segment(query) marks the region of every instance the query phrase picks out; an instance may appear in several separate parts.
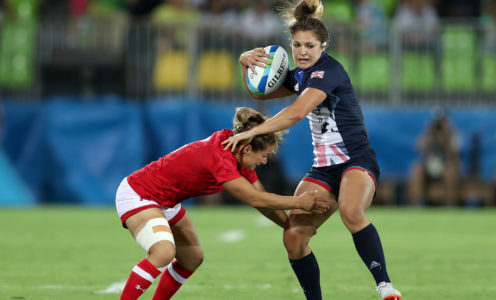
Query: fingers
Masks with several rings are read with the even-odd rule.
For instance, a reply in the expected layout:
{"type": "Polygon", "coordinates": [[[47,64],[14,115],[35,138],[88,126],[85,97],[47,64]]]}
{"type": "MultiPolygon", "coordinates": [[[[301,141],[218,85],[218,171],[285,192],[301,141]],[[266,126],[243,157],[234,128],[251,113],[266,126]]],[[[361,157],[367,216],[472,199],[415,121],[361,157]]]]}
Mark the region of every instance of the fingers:
{"type": "Polygon", "coordinates": [[[266,53],[264,49],[262,48],[257,48],[250,51],[246,52],[242,55],[245,56],[246,60],[247,63],[244,65],[248,66],[253,73],[257,74],[255,67],[256,66],[263,68],[270,63],[269,59],[273,57],[272,56],[266,53]]]}
{"type": "Polygon", "coordinates": [[[323,213],[327,212],[331,207],[331,202],[329,199],[325,198],[316,197],[315,199],[314,197],[314,207],[312,208],[312,212],[323,213]]]}
{"type": "Polygon", "coordinates": [[[237,139],[233,137],[230,137],[222,142],[221,141],[221,145],[223,145],[225,144],[224,150],[231,148],[232,153],[236,147],[237,143],[238,143],[237,139]]]}

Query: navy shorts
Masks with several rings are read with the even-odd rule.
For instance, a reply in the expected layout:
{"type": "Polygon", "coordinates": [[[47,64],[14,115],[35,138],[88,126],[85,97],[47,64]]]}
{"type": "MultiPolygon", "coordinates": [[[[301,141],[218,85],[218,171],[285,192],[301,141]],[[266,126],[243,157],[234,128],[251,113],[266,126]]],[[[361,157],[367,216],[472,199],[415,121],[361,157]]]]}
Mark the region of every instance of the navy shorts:
{"type": "Polygon", "coordinates": [[[336,165],[324,167],[314,167],[306,174],[302,180],[315,183],[325,188],[337,197],[339,196],[339,190],[342,177],[348,170],[357,169],[367,171],[374,181],[375,186],[377,187],[379,181],[380,171],[377,161],[373,158],[365,157],[355,159],[351,159],[344,163],[336,165]]]}

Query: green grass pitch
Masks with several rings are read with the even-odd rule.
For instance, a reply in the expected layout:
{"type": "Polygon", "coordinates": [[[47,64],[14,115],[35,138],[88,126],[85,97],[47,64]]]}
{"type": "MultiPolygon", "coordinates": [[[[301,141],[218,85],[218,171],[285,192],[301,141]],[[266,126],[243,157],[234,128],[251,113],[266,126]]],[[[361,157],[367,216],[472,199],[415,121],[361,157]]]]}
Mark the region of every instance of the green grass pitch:
{"type": "MultiPolygon", "coordinates": [[[[60,207],[42,207],[33,209],[1,209],[0,217],[0,299],[118,299],[118,294],[103,293],[116,284],[125,281],[131,269],[145,255],[127,231],[122,229],[114,208],[60,207]]],[[[368,215],[380,232],[386,256],[388,269],[393,282],[402,292],[405,300],[450,299],[496,299],[496,209],[467,210],[371,208],[368,215]]],[[[229,207],[187,207],[197,228],[205,255],[204,263],[176,295],[175,299],[304,299],[298,283],[288,263],[281,236],[281,229],[265,220],[255,209],[243,206],[229,207]]],[[[337,213],[320,230],[312,241],[311,246],[320,264],[323,299],[371,300],[379,298],[374,289],[373,279],[356,253],[350,235],[342,224],[337,213]]],[[[151,299],[155,285],[140,299],[151,299]]]]}

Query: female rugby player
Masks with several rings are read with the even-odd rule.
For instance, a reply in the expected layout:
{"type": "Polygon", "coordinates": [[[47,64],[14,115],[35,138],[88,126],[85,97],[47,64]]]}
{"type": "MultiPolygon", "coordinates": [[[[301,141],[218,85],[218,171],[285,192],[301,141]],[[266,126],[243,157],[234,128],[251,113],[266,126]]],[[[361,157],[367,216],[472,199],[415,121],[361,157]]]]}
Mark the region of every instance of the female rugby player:
{"type": "Polygon", "coordinates": [[[316,234],[318,228],[339,208],[342,221],[351,233],[357,252],[375,279],[377,291],[382,299],[393,300],[401,299],[401,293],[393,287],[387,272],[383,250],[377,230],[367,218],[365,213],[374,197],[380,173],[375,154],[369,143],[363,120],[362,112],[349,76],[340,63],[326,53],[329,37],[328,30],[320,20],[324,8],[320,0],[300,0],[291,2],[280,10],[280,15],[289,28],[292,54],[297,67],[289,72],[283,85],[274,93],[268,96],[255,96],[246,85],[246,76],[248,67],[255,72],[254,66],[264,67],[270,57],[261,47],[242,53],[240,57],[240,62],[246,89],[254,99],[261,100],[277,98],[297,94],[296,100],[272,118],[249,130],[231,137],[224,142],[226,148],[237,149],[238,145],[250,140],[255,136],[286,129],[301,121],[305,117],[309,119],[314,148],[314,161],[312,167],[298,185],[294,195],[299,195],[312,190],[318,190],[320,196],[332,200],[331,209],[324,213],[310,213],[297,209],[289,211],[289,224],[283,234],[283,241],[288,254],[290,263],[302,287],[307,299],[322,299],[321,293],[319,267],[317,261],[308,244],[312,236],[316,234]]]}
{"type": "Polygon", "coordinates": [[[136,299],[147,290],[157,276],[163,273],[153,296],[154,300],[170,299],[186,280],[202,263],[203,255],[194,225],[181,202],[192,197],[219,192],[225,189],[241,200],[258,209],[266,216],[282,227],[286,226],[287,220],[285,209],[301,209],[308,212],[321,213],[329,209],[330,203],[327,199],[319,199],[316,191],[309,191],[298,196],[282,196],[266,192],[257,177],[255,170],[257,165],[266,164],[268,156],[274,152],[282,138],[282,130],[253,137],[250,143],[238,147],[234,152],[224,151],[221,142],[231,136],[245,131],[267,120],[261,113],[249,108],[238,108],[233,120],[233,130],[226,129],[215,132],[208,138],[188,144],[132,173],[121,182],[116,194],[116,208],[123,225],[149,255],[134,266],[120,298],[125,300],[136,299]]]}

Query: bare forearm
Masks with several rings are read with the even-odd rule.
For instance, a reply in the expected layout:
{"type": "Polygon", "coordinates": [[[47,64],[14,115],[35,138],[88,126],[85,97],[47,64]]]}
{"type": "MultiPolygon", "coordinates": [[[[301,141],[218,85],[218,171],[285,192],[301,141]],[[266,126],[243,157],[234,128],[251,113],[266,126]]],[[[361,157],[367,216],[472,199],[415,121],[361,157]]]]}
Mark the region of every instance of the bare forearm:
{"type": "Polygon", "coordinates": [[[252,206],[256,208],[266,208],[270,209],[283,210],[301,208],[301,204],[299,202],[297,197],[291,196],[283,196],[276,194],[265,192],[258,192],[252,195],[248,195],[245,201],[252,206]]]}
{"type": "Polygon", "coordinates": [[[253,136],[266,134],[283,130],[287,129],[298,123],[304,116],[294,112],[292,112],[290,106],[281,111],[273,117],[259,125],[250,130],[254,131],[253,132],[253,136]]]}

